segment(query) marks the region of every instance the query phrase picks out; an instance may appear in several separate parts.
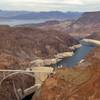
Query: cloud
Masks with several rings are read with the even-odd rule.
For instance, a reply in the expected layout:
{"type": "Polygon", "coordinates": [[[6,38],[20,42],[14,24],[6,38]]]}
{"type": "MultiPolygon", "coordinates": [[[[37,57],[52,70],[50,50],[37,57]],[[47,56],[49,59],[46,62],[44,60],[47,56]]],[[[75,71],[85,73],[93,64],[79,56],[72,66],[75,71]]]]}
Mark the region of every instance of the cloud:
{"type": "Polygon", "coordinates": [[[25,10],[40,11],[45,11],[56,10],[67,11],[71,10],[69,11],[84,11],[88,10],[86,11],[90,10],[88,11],[93,10],[100,10],[99,4],[100,6],[100,0],[3,0],[1,1],[0,2],[0,7],[1,9],[16,10],[25,10]]]}
{"type": "MultiPolygon", "coordinates": [[[[82,1],[80,0],[3,0],[4,2],[13,3],[23,3],[21,2],[26,3],[42,3],[45,4],[43,3],[50,4],[54,4],[52,3],[61,4],[82,4],[82,1]]],[[[2,1],[1,0],[1,2],[2,2],[2,1]]]]}
{"type": "Polygon", "coordinates": [[[100,4],[100,0],[80,0],[82,1],[84,5],[96,5],[100,4]]]}

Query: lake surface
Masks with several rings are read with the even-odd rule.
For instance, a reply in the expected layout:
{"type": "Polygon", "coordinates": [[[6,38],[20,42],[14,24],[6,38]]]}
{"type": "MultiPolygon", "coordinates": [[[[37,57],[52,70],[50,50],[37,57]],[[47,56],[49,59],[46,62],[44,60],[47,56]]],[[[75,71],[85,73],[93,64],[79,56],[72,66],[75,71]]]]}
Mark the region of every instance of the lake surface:
{"type": "Polygon", "coordinates": [[[48,19],[40,20],[36,20],[32,19],[28,20],[22,20],[10,19],[0,19],[0,25],[8,25],[13,26],[17,25],[30,24],[42,23],[43,22],[48,21],[48,19]]]}
{"type": "Polygon", "coordinates": [[[84,58],[94,47],[92,46],[88,46],[82,45],[82,47],[80,47],[80,48],[76,50],[75,54],[71,57],[63,59],[63,60],[56,64],[58,65],[55,66],[62,66],[67,67],[65,66],[70,67],[72,67],[79,63],[83,58],[84,60],[84,58]]]}

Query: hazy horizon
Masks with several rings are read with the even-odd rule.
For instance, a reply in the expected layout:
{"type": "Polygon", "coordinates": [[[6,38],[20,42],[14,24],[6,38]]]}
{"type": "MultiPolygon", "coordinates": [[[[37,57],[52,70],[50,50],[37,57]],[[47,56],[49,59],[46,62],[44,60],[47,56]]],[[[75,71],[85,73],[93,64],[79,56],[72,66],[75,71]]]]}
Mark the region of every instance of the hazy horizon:
{"type": "Polygon", "coordinates": [[[46,11],[61,11],[65,12],[69,11],[72,12],[70,11],[77,12],[75,11],[82,12],[95,11],[99,11],[100,9],[99,4],[100,6],[100,0],[61,0],[63,1],[59,0],[37,0],[39,1],[35,0],[2,0],[4,1],[0,1],[0,9],[3,10],[18,11],[33,11],[37,12],[46,11]]]}
{"type": "Polygon", "coordinates": [[[33,10],[34,11],[30,10],[10,10],[4,9],[0,9],[0,11],[6,11],[11,12],[9,11],[14,12],[31,12],[35,13],[36,12],[36,13],[45,12],[56,12],[69,13],[76,13],[74,12],[79,13],[92,12],[99,12],[100,10],[96,10],[86,11],[69,11],[71,10],[67,11],[55,10],[49,10],[47,11],[43,10],[39,11],[35,11],[33,10]]]}

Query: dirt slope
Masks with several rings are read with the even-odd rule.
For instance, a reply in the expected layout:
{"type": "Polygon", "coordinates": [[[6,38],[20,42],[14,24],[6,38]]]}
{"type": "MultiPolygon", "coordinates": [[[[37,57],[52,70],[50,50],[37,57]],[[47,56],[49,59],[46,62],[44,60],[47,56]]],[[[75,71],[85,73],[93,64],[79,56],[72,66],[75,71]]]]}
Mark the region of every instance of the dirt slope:
{"type": "Polygon", "coordinates": [[[70,68],[66,68],[57,70],[56,74],[47,79],[44,83],[38,94],[34,95],[32,100],[100,100],[100,52],[100,48],[96,48],[86,57],[87,61],[92,62],[90,63],[92,64],[87,67],[82,67],[70,68]]]}
{"type": "MultiPolygon", "coordinates": [[[[82,37],[90,35],[94,33],[94,32],[100,34],[100,15],[100,11],[96,11],[98,12],[87,12],[81,15],[81,17],[76,21],[69,26],[67,30],[68,33],[74,36],[82,37]]],[[[99,36],[99,41],[100,39],[100,35],[99,36]]]]}
{"type": "Polygon", "coordinates": [[[76,40],[67,34],[63,34],[63,32],[51,30],[47,30],[49,31],[33,28],[15,27],[4,26],[0,26],[0,58],[0,64],[6,68],[8,66],[18,65],[19,62],[19,65],[24,65],[28,63],[26,62],[36,59],[37,57],[42,58],[52,58],[55,54],[66,51],[69,51],[69,46],[76,44],[77,42],[76,40]],[[8,61],[8,62],[5,61],[9,60],[8,61]],[[7,64],[10,63],[12,64],[7,64]]]}
{"type": "Polygon", "coordinates": [[[35,83],[35,79],[32,77],[25,74],[20,73],[16,73],[15,75],[10,76],[4,80],[2,82],[0,85],[0,100],[18,100],[16,95],[14,87],[15,87],[17,91],[17,89],[22,89],[23,90],[28,88],[34,85],[35,83]]]}

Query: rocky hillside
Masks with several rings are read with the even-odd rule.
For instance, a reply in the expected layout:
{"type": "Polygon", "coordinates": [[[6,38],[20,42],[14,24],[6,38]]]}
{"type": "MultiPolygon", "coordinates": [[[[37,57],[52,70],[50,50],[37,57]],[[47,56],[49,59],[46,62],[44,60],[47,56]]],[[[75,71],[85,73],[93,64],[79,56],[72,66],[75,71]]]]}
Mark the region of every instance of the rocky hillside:
{"type": "Polygon", "coordinates": [[[41,58],[50,58],[54,56],[54,54],[56,54],[60,52],[69,51],[69,46],[71,46],[77,43],[77,41],[73,38],[67,34],[62,33],[64,32],[59,31],[49,30],[47,32],[47,30],[32,28],[26,27],[28,28],[20,27],[14,27],[4,26],[0,26],[0,41],[1,39],[0,46],[0,65],[5,68],[9,66],[9,68],[18,64],[19,63],[23,65],[23,64],[27,64],[27,62],[35,59],[38,57],[41,58]]]}
{"type": "Polygon", "coordinates": [[[100,32],[96,33],[95,32],[91,35],[87,36],[88,39],[93,39],[100,40],[100,32]]]}
{"type": "Polygon", "coordinates": [[[34,95],[32,100],[99,100],[100,98],[100,66],[99,68],[100,64],[100,48],[95,48],[86,58],[87,61],[91,63],[88,67],[82,67],[70,68],[58,69],[56,72],[56,74],[47,79],[44,83],[42,87],[39,92],[35,95],[34,95]]]}
{"type": "Polygon", "coordinates": [[[61,21],[54,21],[56,20],[52,21],[48,21],[44,23],[35,24],[33,25],[34,24],[28,25],[21,25],[25,27],[25,26],[28,27],[36,27],[40,29],[44,29],[47,30],[51,29],[52,30],[56,30],[60,31],[65,32],[75,37],[75,38],[79,37],[78,38],[88,37],[88,35],[91,39],[93,36],[95,40],[96,39],[100,40],[100,13],[99,11],[97,12],[87,12],[81,15],[81,16],[78,20],[74,20],[68,21],[69,20],[61,21]]]}
{"type": "Polygon", "coordinates": [[[54,11],[49,11],[45,12],[47,11],[42,12],[38,12],[28,11],[14,11],[0,10],[0,19],[7,19],[5,20],[10,19],[18,19],[16,20],[21,19],[19,20],[25,19],[40,20],[57,20],[55,19],[61,20],[65,20],[63,19],[69,20],[70,19],[71,20],[79,18],[79,16],[83,13],[79,12],[68,12],[54,11]]]}
{"type": "Polygon", "coordinates": [[[76,21],[68,27],[67,31],[71,34],[75,36],[81,36],[79,37],[90,35],[95,32],[96,33],[100,34],[100,11],[96,12],[87,12],[81,15],[81,17],[76,21]]]}
{"type": "Polygon", "coordinates": [[[61,31],[65,33],[66,33],[66,30],[69,25],[71,25],[74,20],[67,20],[63,21],[51,20],[52,21],[47,21],[42,23],[34,24],[27,24],[21,25],[17,25],[17,27],[30,27],[34,28],[32,27],[41,29],[46,30],[54,30],[61,31]]]}
{"type": "Polygon", "coordinates": [[[96,12],[87,12],[82,15],[77,21],[77,23],[81,24],[82,23],[84,25],[88,24],[86,25],[90,24],[94,24],[93,23],[95,24],[100,23],[100,11],[96,12]]]}
{"type": "Polygon", "coordinates": [[[19,100],[17,99],[21,100],[20,99],[19,97],[18,99],[18,95],[16,95],[16,90],[21,89],[23,90],[29,88],[35,84],[35,79],[33,77],[23,73],[18,73],[11,75],[5,79],[1,82],[1,78],[0,80],[1,84],[0,85],[0,99],[3,100],[19,100]]]}

